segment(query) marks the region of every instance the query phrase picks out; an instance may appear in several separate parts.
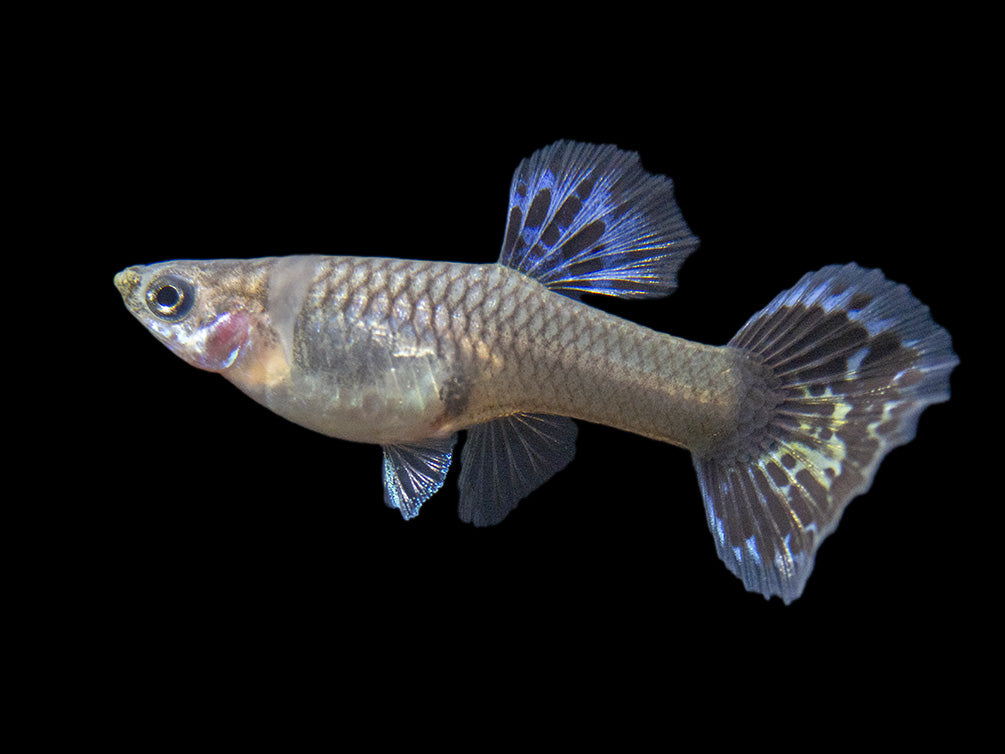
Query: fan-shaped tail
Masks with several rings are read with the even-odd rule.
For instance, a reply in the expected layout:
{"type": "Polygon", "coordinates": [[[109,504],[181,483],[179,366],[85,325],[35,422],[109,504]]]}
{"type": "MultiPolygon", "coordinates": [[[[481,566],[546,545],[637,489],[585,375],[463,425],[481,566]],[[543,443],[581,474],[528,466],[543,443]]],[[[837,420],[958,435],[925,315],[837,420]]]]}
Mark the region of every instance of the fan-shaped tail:
{"type": "Polygon", "coordinates": [[[927,309],[903,286],[890,282],[877,270],[866,270],[853,265],[833,266],[808,274],[750,320],[728,344],[757,354],[771,370],[777,403],[766,424],[704,458],[694,457],[710,526],[721,558],[748,590],[781,597],[788,604],[802,593],[820,543],[836,526],[849,500],[866,491],[881,460],[893,448],[912,440],[920,413],[930,404],[948,400],[950,371],[958,363],[947,332],[932,320],[927,309]]]}

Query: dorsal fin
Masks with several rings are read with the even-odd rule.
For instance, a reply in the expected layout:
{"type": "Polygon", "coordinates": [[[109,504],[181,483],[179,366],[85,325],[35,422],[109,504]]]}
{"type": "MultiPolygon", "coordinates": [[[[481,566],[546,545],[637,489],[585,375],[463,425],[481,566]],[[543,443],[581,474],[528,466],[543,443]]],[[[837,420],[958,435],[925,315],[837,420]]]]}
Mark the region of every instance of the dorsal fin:
{"type": "Polygon", "coordinates": [[[674,199],[672,180],[663,176],[649,174],[641,167],[637,153],[618,150],[615,146],[560,141],[536,152],[518,166],[511,184],[507,228],[499,262],[536,279],[553,289],[573,297],[585,291],[628,298],[667,296],[676,288],[676,272],[685,258],[697,247],[698,240],[689,230],[674,199]]]}

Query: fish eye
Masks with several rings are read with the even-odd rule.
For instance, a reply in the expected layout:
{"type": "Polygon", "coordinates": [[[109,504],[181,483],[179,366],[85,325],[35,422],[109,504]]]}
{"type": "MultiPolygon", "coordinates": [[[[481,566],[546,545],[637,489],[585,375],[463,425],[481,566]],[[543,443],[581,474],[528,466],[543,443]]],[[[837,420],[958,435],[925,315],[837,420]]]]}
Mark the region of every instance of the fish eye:
{"type": "Polygon", "coordinates": [[[191,309],[195,300],[195,291],[191,283],[177,275],[168,274],[155,279],[148,287],[146,293],[146,299],[148,307],[153,314],[159,318],[169,321],[176,321],[182,319],[191,309]]]}

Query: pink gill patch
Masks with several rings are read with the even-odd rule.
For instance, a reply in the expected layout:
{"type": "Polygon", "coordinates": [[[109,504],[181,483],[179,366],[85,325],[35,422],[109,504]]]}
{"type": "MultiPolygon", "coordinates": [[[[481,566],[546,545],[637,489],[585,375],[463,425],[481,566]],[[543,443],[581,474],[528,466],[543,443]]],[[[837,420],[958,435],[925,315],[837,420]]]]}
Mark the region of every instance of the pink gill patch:
{"type": "Polygon", "coordinates": [[[209,332],[206,339],[205,356],[207,369],[224,369],[230,367],[240,354],[241,350],[249,340],[251,324],[251,316],[241,310],[222,314],[209,327],[209,332]]]}

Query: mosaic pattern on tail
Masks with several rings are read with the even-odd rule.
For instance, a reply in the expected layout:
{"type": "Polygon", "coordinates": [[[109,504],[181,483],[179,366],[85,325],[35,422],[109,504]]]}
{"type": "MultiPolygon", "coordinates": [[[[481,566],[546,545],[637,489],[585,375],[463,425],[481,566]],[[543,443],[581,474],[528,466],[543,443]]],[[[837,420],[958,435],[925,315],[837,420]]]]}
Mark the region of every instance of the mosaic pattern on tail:
{"type": "Polygon", "coordinates": [[[921,411],[929,404],[949,400],[949,373],[957,362],[947,332],[933,324],[927,311],[904,286],[888,282],[878,270],[864,270],[852,264],[811,273],[752,318],[728,344],[757,353],[771,370],[779,400],[768,423],[716,450],[713,457],[694,459],[703,492],[708,519],[720,557],[751,591],[780,595],[787,603],[801,595],[819,544],[836,527],[847,502],[868,489],[878,465],[888,451],[913,439],[921,411]]]}

